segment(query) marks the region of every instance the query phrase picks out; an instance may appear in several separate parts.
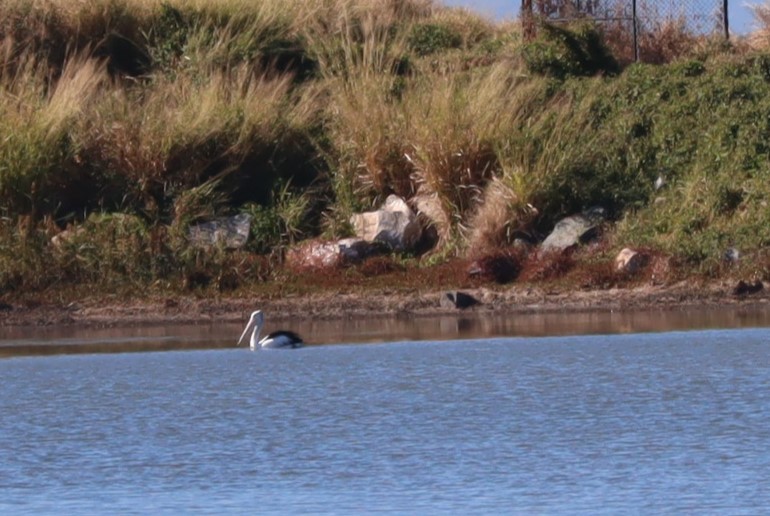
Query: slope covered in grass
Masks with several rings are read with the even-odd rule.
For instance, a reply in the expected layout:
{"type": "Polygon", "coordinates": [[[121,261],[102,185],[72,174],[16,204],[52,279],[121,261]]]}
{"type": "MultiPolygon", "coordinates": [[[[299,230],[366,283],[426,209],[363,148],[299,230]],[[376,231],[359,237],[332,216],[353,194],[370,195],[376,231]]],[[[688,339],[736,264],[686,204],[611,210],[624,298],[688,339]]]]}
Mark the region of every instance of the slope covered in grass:
{"type": "MultiPolygon", "coordinates": [[[[49,2],[8,1],[0,10],[0,295],[84,283],[110,289],[122,286],[238,288],[280,278],[281,250],[303,238],[348,236],[350,214],[377,205],[392,192],[411,202],[431,198],[438,245],[425,256],[402,258],[418,266],[505,250],[519,234],[540,238],[562,217],[595,205],[606,207],[612,219],[603,247],[590,260],[608,260],[620,247],[639,246],[670,256],[688,271],[719,273],[723,250],[734,246],[746,255],[761,255],[768,241],[770,102],[770,59],[757,42],[752,50],[683,37],[689,44],[666,64],[620,66],[594,26],[543,29],[541,40],[524,44],[517,25],[499,25],[462,10],[444,8],[428,0],[246,0],[199,1],[103,0],[49,2]],[[237,213],[252,214],[252,239],[243,252],[191,248],[185,234],[189,223],[237,213]],[[55,245],[50,239],[66,227],[79,228],[55,245]],[[665,178],[665,188],[654,189],[657,177],[665,178]]],[[[761,260],[754,274],[769,276],[761,260]]]]}

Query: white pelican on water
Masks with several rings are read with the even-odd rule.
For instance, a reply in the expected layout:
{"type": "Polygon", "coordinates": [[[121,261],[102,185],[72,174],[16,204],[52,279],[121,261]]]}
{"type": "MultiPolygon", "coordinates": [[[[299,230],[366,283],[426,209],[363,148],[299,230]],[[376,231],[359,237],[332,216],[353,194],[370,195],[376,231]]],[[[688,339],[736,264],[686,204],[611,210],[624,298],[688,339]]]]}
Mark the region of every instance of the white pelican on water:
{"type": "Polygon", "coordinates": [[[303,341],[296,333],[289,331],[279,331],[271,333],[260,340],[259,338],[264,322],[264,314],[259,309],[251,314],[249,321],[238,342],[239,346],[250,330],[251,331],[250,344],[250,350],[256,350],[262,348],[297,348],[303,346],[303,341]]]}

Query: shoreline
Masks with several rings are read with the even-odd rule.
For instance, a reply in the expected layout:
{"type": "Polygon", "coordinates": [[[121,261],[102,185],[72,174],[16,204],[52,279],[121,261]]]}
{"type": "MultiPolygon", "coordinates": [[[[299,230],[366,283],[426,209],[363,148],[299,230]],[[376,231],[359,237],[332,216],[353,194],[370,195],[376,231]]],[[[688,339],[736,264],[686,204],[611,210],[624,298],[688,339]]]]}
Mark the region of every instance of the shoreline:
{"type": "Polygon", "coordinates": [[[474,297],[481,304],[463,310],[439,306],[442,294],[454,290],[374,290],[352,293],[325,292],[309,295],[284,296],[279,299],[240,296],[203,299],[192,296],[157,296],[145,299],[130,299],[118,301],[98,297],[68,304],[36,303],[31,305],[8,303],[3,305],[0,314],[0,327],[27,326],[91,326],[95,327],[240,322],[244,321],[252,310],[260,309],[268,313],[272,320],[356,319],[363,318],[432,316],[437,315],[488,315],[545,313],[620,312],[651,310],[669,310],[763,305],[770,302],[770,294],[764,290],[750,295],[737,296],[732,293],[734,283],[719,281],[699,284],[684,282],[666,286],[640,286],[635,288],[580,291],[517,286],[504,289],[480,288],[457,289],[474,297]]]}

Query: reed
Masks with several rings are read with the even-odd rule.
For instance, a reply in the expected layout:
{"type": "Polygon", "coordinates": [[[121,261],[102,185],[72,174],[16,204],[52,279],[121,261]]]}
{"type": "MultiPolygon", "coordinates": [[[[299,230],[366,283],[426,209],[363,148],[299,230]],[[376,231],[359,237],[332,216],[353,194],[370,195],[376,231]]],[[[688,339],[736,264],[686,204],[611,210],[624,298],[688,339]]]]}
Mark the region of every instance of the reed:
{"type": "Polygon", "coordinates": [[[78,181],[79,169],[77,156],[80,150],[74,134],[85,112],[106,80],[104,66],[95,60],[81,55],[74,56],[65,62],[60,76],[55,82],[48,79],[48,67],[29,54],[22,54],[13,72],[0,76],[0,111],[2,131],[6,136],[0,145],[0,195],[4,200],[6,214],[35,216],[49,213],[66,200],[61,198],[62,191],[75,187],[78,181]]]}

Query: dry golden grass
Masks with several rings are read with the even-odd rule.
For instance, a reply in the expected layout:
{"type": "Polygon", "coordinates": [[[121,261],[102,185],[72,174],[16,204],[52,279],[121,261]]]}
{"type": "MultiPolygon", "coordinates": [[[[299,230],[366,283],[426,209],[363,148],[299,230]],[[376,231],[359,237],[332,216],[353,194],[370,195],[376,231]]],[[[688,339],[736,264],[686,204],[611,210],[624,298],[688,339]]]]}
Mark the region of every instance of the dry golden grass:
{"type": "Polygon", "coordinates": [[[443,214],[442,220],[450,227],[439,227],[439,232],[446,240],[453,231],[466,225],[468,216],[475,210],[482,188],[498,169],[495,144],[507,136],[528,112],[529,102],[518,91],[523,82],[516,68],[505,63],[467,74],[458,69],[453,73],[434,74],[416,78],[395,97],[383,81],[366,80],[366,72],[330,84],[330,95],[334,111],[333,142],[342,154],[343,173],[377,198],[394,192],[407,198],[417,193],[437,198],[443,214]]]}
{"type": "Polygon", "coordinates": [[[67,129],[67,126],[78,120],[84,114],[108,79],[104,63],[85,56],[76,56],[66,61],[61,75],[56,82],[48,96],[47,103],[40,112],[42,122],[49,135],[59,134],[67,129]]]}
{"type": "Polygon", "coordinates": [[[512,207],[517,204],[517,197],[510,187],[505,184],[498,178],[493,178],[484,189],[483,196],[476,210],[469,220],[470,230],[468,237],[468,248],[478,253],[500,248],[508,244],[508,233],[512,219],[512,207]]]}
{"type": "MultiPolygon", "coordinates": [[[[659,64],[669,63],[678,58],[694,55],[704,49],[716,36],[697,34],[688,28],[686,20],[682,18],[672,18],[658,19],[650,16],[650,21],[646,21],[639,33],[639,60],[646,63],[659,64]]],[[[604,24],[603,29],[606,43],[619,62],[626,64],[634,61],[634,48],[633,33],[629,23],[625,20],[620,20],[613,23],[604,24]]]]}
{"type": "Polygon", "coordinates": [[[747,35],[746,40],[750,47],[757,50],[765,50],[770,48],[770,2],[766,2],[762,4],[756,4],[748,6],[754,19],[753,30],[747,35]]]}
{"type": "Polygon", "coordinates": [[[31,54],[14,55],[15,64],[6,67],[7,61],[2,63],[4,72],[0,78],[0,129],[5,136],[0,145],[0,195],[4,200],[2,208],[13,214],[36,215],[44,203],[49,205],[56,202],[55,190],[59,184],[67,181],[67,165],[78,150],[70,135],[80,126],[81,120],[107,79],[104,64],[79,54],[66,60],[60,75],[54,83],[50,82],[48,66],[31,54]]]}
{"type": "Polygon", "coordinates": [[[194,188],[212,174],[222,175],[235,171],[248,156],[258,153],[311,124],[317,117],[319,107],[315,90],[309,89],[299,93],[292,92],[291,77],[256,75],[244,66],[229,72],[213,72],[205,83],[192,76],[160,77],[137,98],[132,92],[116,87],[102,91],[100,99],[92,106],[87,130],[81,135],[85,147],[102,167],[121,171],[127,180],[133,197],[152,211],[160,191],[172,187],[179,190],[194,188]]]}

